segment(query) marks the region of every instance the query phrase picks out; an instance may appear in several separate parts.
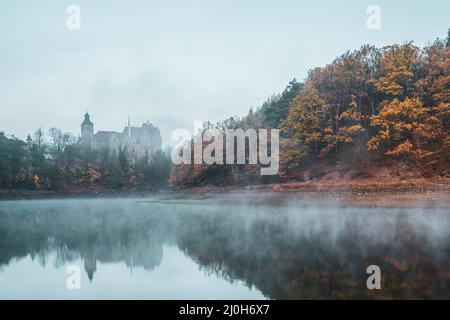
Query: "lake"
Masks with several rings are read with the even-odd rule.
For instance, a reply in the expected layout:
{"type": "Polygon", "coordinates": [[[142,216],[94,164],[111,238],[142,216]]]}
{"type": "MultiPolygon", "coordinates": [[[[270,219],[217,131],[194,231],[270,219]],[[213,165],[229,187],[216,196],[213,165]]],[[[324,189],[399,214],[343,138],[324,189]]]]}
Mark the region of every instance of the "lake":
{"type": "Polygon", "coordinates": [[[450,299],[450,216],[448,209],[353,207],[296,201],[269,203],[250,201],[244,198],[174,198],[162,197],[127,199],[76,199],[0,201],[0,299],[290,299],[450,299]],[[368,290],[366,283],[369,274],[365,271],[369,265],[378,265],[381,271],[381,290],[368,290]],[[73,274],[80,270],[79,288],[70,288],[67,281],[73,274]]]}

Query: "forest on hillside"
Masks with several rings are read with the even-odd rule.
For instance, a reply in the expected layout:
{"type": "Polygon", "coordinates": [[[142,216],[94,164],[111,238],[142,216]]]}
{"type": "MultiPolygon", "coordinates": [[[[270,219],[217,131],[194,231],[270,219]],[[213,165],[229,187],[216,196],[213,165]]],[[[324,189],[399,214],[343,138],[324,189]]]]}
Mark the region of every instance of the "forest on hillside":
{"type": "MultiPolygon", "coordinates": [[[[376,177],[378,173],[387,171],[400,178],[423,177],[450,177],[450,29],[446,39],[439,39],[421,49],[411,42],[378,48],[367,44],[358,50],[346,52],[327,65],[310,70],[304,81],[292,80],[281,94],[273,95],[256,110],[251,109],[245,117],[232,117],[218,123],[204,123],[204,129],[213,128],[223,132],[227,129],[280,128],[280,170],[277,176],[261,176],[258,165],[250,164],[238,165],[172,164],[169,150],[159,152],[143,162],[132,166],[123,149],[114,155],[105,150],[79,149],[72,135],[52,127],[46,136],[40,128],[26,142],[0,132],[0,189],[103,192],[107,190],[152,191],[171,186],[176,189],[214,185],[226,186],[322,179],[328,176],[357,178],[376,177]]],[[[383,179],[391,179],[388,173],[383,179]]]]}
{"type": "Polygon", "coordinates": [[[30,134],[25,142],[13,136],[8,136],[0,132],[0,189],[17,190],[31,190],[74,193],[97,193],[121,191],[155,191],[167,187],[171,166],[170,156],[167,150],[161,150],[146,158],[132,165],[125,149],[121,148],[116,152],[112,152],[106,148],[96,149],[76,143],[76,138],[72,135],[52,127],[47,134],[41,129],[37,129],[32,138],[30,134]]]}
{"type": "Polygon", "coordinates": [[[327,65],[310,70],[304,81],[292,80],[281,94],[272,96],[257,110],[251,109],[245,118],[233,117],[216,124],[206,124],[204,129],[211,128],[221,130],[241,128],[279,128],[282,134],[280,145],[280,174],[273,177],[260,177],[258,165],[178,165],[173,167],[170,182],[173,187],[180,188],[213,185],[227,185],[319,179],[330,173],[347,173],[353,178],[376,176],[378,168],[387,168],[400,177],[450,177],[450,29],[446,39],[438,39],[424,48],[419,48],[411,42],[378,48],[368,45],[352,52],[346,52],[327,65]]]}

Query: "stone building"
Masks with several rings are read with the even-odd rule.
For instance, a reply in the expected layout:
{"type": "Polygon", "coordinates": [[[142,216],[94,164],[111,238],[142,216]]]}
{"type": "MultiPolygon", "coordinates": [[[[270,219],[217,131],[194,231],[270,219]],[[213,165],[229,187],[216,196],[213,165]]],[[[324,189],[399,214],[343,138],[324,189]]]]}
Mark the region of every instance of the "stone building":
{"type": "Polygon", "coordinates": [[[128,158],[132,165],[140,161],[145,160],[150,160],[152,155],[157,151],[161,149],[162,143],[161,135],[159,129],[148,122],[143,123],[141,127],[132,127],[128,119],[128,125],[121,132],[111,131],[99,131],[94,134],[94,125],[90,118],[90,115],[86,112],[84,120],[81,125],[81,134],[78,139],[78,145],[88,146],[94,149],[101,150],[107,150],[112,154],[118,154],[121,149],[126,153],[128,158]]]}

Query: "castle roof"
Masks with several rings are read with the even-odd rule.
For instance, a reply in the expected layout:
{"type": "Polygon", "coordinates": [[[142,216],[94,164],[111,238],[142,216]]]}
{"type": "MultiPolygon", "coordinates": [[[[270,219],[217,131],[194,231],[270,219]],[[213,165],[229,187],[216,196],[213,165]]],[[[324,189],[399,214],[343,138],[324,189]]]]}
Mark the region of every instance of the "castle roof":
{"type": "Polygon", "coordinates": [[[104,142],[106,143],[110,141],[111,139],[115,137],[115,138],[120,139],[122,135],[121,133],[113,131],[99,131],[94,134],[93,140],[99,142],[104,142]]]}
{"type": "Polygon", "coordinates": [[[82,125],[93,125],[93,123],[91,122],[89,114],[86,111],[84,122],[83,120],[82,125]]]}
{"type": "Polygon", "coordinates": [[[160,134],[159,129],[148,122],[142,125],[142,127],[125,127],[122,132],[123,136],[129,139],[131,139],[138,143],[140,143],[145,139],[151,136],[155,135],[160,136],[160,134]]]}
{"type": "Polygon", "coordinates": [[[141,145],[146,148],[160,148],[162,141],[159,129],[148,122],[143,123],[141,127],[132,127],[128,119],[128,126],[125,127],[122,132],[110,131],[97,131],[94,135],[93,130],[93,123],[91,122],[89,114],[86,112],[84,120],[82,123],[82,136],[77,140],[81,144],[89,144],[92,142],[94,147],[107,146],[134,145],[136,144],[141,145]],[[90,133],[83,135],[87,129],[90,133]],[[86,126],[91,126],[87,128],[86,126]]]}

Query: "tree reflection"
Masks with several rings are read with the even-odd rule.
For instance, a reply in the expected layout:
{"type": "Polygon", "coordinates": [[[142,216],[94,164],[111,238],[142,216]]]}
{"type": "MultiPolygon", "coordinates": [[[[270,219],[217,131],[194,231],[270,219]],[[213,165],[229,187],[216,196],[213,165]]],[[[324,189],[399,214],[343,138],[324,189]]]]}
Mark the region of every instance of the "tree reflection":
{"type": "Polygon", "coordinates": [[[283,299],[450,298],[450,219],[440,211],[418,213],[399,209],[388,209],[304,208],[230,205],[226,206],[169,202],[152,203],[129,201],[80,200],[67,202],[52,201],[8,202],[0,205],[0,266],[8,264],[12,259],[30,255],[45,266],[48,253],[56,253],[56,265],[60,266],[77,259],[82,259],[89,279],[93,279],[98,263],[125,263],[129,268],[140,267],[150,271],[159,266],[163,257],[163,244],[175,244],[190,257],[207,273],[217,274],[231,282],[238,280],[258,289],[268,298],[283,299]],[[382,271],[382,290],[369,291],[366,286],[366,267],[372,264],[379,265],[382,271]]]}

